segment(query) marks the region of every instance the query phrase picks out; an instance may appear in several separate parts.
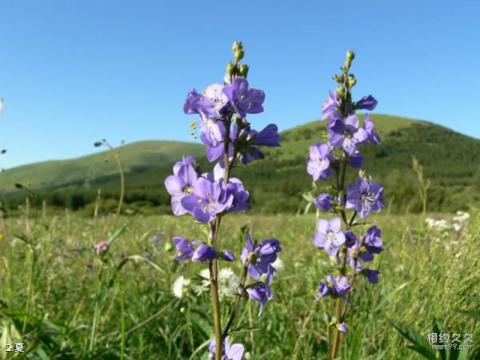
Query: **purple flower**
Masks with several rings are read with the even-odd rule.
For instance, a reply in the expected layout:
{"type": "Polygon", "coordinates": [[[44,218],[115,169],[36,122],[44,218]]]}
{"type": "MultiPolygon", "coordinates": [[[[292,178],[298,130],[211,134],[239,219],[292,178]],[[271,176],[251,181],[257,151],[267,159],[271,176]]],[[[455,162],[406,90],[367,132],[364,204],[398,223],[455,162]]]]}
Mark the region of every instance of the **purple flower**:
{"type": "Polygon", "coordinates": [[[281,251],[281,246],[279,241],[275,239],[264,240],[259,244],[256,247],[249,233],[247,236],[246,245],[241,254],[241,257],[243,264],[248,264],[248,274],[252,279],[257,280],[261,278],[261,276],[268,273],[272,263],[277,259],[277,253],[281,251]]]}
{"type": "Polygon", "coordinates": [[[173,174],[176,175],[181,171],[183,167],[185,167],[189,166],[195,169],[197,166],[195,158],[192,156],[184,156],[181,160],[175,163],[173,167],[173,174]]]}
{"type": "Polygon", "coordinates": [[[315,205],[318,209],[329,212],[328,211],[332,210],[333,206],[334,197],[330,194],[326,193],[321,193],[315,200],[315,205]]]}
{"type": "Polygon", "coordinates": [[[196,248],[194,252],[193,251],[192,261],[198,262],[202,262],[209,261],[215,258],[216,257],[216,253],[215,249],[203,242],[201,242],[196,248]]]}
{"type": "Polygon", "coordinates": [[[313,244],[320,249],[324,249],[330,256],[336,256],[338,252],[339,247],[345,243],[345,235],[341,229],[341,221],[339,217],[335,217],[330,220],[319,219],[317,223],[317,231],[313,240],[313,244]]]}
{"type": "Polygon", "coordinates": [[[253,141],[253,144],[261,146],[277,147],[280,146],[280,137],[278,133],[278,129],[277,125],[273,124],[268,124],[264,129],[259,132],[255,130],[250,130],[250,135],[253,141]]]}
{"type": "Polygon", "coordinates": [[[360,217],[363,218],[367,217],[372,212],[380,212],[384,206],[384,202],[383,187],[379,184],[372,183],[369,179],[359,177],[358,181],[354,184],[350,184],[348,187],[348,192],[346,204],[346,208],[351,209],[355,209],[360,217]]]}
{"type": "Polygon", "coordinates": [[[269,124],[264,129],[259,132],[247,126],[241,129],[238,135],[238,143],[239,153],[241,157],[241,161],[243,164],[247,164],[254,160],[264,158],[264,154],[257,146],[261,146],[275,147],[280,146],[280,137],[278,133],[278,127],[274,124],[269,124]]]}
{"type": "Polygon", "coordinates": [[[345,333],[344,334],[348,332],[348,326],[347,328],[346,324],[342,323],[338,323],[337,325],[336,323],[336,327],[341,333],[345,333]]]}
{"type": "Polygon", "coordinates": [[[201,129],[200,140],[206,145],[212,147],[216,147],[224,141],[226,130],[223,121],[208,119],[206,119],[202,119],[200,123],[201,129]]]}
{"type": "MultiPolygon", "coordinates": [[[[222,347],[222,360],[242,360],[244,352],[244,347],[241,343],[234,344],[230,344],[227,337],[222,347]]],[[[214,359],[216,352],[216,341],[212,340],[209,344],[209,359],[214,359]]]]}
{"type": "Polygon", "coordinates": [[[252,286],[248,287],[246,290],[251,300],[256,301],[260,303],[259,316],[263,311],[263,309],[266,303],[272,300],[272,294],[270,286],[275,270],[271,265],[268,265],[267,276],[265,282],[260,282],[256,283],[252,286]]]}
{"type": "Polygon", "coordinates": [[[198,177],[196,170],[194,168],[195,162],[192,157],[186,157],[183,161],[177,162],[174,166],[174,175],[168,176],[165,180],[165,186],[169,194],[172,196],[171,201],[171,205],[173,213],[178,216],[187,213],[187,211],[182,205],[182,199],[191,193],[193,184],[195,183],[198,177]]]}
{"type": "Polygon", "coordinates": [[[175,256],[176,260],[187,260],[191,259],[194,253],[193,247],[191,242],[188,240],[182,237],[176,236],[177,237],[173,237],[172,241],[176,247],[176,249],[175,256]]]}
{"type": "Polygon", "coordinates": [[[228,195],[222,180],[215,181],[211,181],[201,177],[193,184],[192,195],[185,196],[181,200],[182,207],[193,215],[198,222],[208,223],[215,219],[217,215],[227,210],[233,203],[234,199],[232,194],[228,195]]]}
{"type": "Polygon", "coordinates": [[[225,260],[226,261],[231,262],[235,260],[236,258],[232,252],[227,250],[220,253],[221,258],[225,260]]]}
{"type": "Polygon", "coordinates": [[[192,91],[188,93],[184,106],[184,112],[187,114],[199,114],[203,115],[207,117],[212,117],[216,115],[213,103],[202,95],[197,92],[195,88],[192,91]]]}
{"type": "Polygon", "coordinates": [[[244,77],[239,77],[234,80],[232,84],[224,87],[223,92],[228,99],[230,104],[234,110],[240,117],[245,118],[247,113],[254,114],[260,113],[264,110],[262,105],[265,98],[265,94],[263,91],[251,88],[249,89],[248,81],[244,77]]]}
{"type": "Polygon", "coordinates": [[[365,268],[362,272],[362,276],[363,274],[367,279],[369,283],[375,284],[379,282],[379,276],[380,272],[376,270],[366,269],[365,268]]]}
{"type": "Polygon", "coordinates": [[[349,155],[348,161],[349,165],[353,167],[354,168],[361,168],[363,164],[363,156],[357,149],[354,153],[349,155]]]}
{"type": "Polygon", "coordinates": [[[371,111],[374,110],[377,105],[378,102],[377,101],[371,94],[360,99],[359,101],[354,104],[355,110],[362,109],[371,111]]]}
{"type": "Polygon", "coordinates": [[[184,105],[184,112],[187,114],[199,114],[203,119],[207,118],[212,119],[219,119],[223,113],[228,103],[228,100],[223,93],[224,86],[220,84],[211,84],[204,92],[204,94],[200,94],[194,89],[189,93],[188,93],[186,101],[184,105]]]}
{"type": "Polygon", "coordinates": [[[347,295],[351,288],[350,284],[348,282],[348,277],[340,275],[335,277],[331,275],[328,275],[325,280],[325,281],[320,284],[317,295],[317,301],[328,295],[331,295],[335,297],[341,297],[347,300],[347,295]]]}
{"type": "Polygon", "coordinates": [[[340,117],[340,113],[338,110],[339,105],[339,101],[337,99],[337,95],[335,91],[331,91],[330,90],[328,99],[325,102],[322,107],[322,112],[323,114],[322,121],[326,119],[332,117],[336,117],[334,118],[340,117]]]}
{"type": "Polygon", "coordinates": [[[346,231],[345,234],[345,246],[350,248],[351,247],[356,246],[354,245],[358,244],[358,239],[356,235],[351,231],[346,231]]]}
{"type": "Polygon", "coordinates": [[[109,248],[109,243],[106,241],[103,240],[96,244],[95,249],[96,253],[99,254],[105,253],[109,248]]]}
{"type": "Polygon", "coordinates": [[[328,130],[330,135],[330,144],[334,147],[343,148],[347,154],[352,155],[356,152],[356,146],[363,143],[368,139],[368,135],[365,129],[359,127],[359,118],[355,115],[351,115],[343,121],[340,118],[330,122],[328,126],[328,130]]]}
{"type": "Polygon", "coordinates": [[[374,124],[370,119],[370,118],[369,114],[366,114],[364,119],[365,123],[365,129],[367,133],[368,137],[368,141],[374,144],[380,144],[381,140],[379,135],[378,134],[375,130],[374,124]]]}
{"type": "Polygon", "coordinates": [[[313,177],[314,181],[318,181],[319,179],[326,180],[334,173],[330,166],[333,159],[330,146],[327,144],[318,143],[310,146],[310,156],[307,165],[307,172],[313,177]]]}
{"type": "MultiPolygon", "coordinates": [[[[357,238],[353,233],[348,237],[350,237],[347,253],[347,262],[356,272],[360,272],[363,267],[363,262],[369,262],[373,261],[374,255],[365,248],[364,246],[360,247],[360,243],[357,238]],[[353,241],[353,245],[349,245],[352,243],[353,241]]],[[[342,258],[340,258],[338,263],[342,263],[342,258]]]]}
{"type": "Polygon", "coordinates": [[[227,210],[232,211],[244,211],[247,209],[249,196],[249,192],[244,189],[243,183],[239,179],[235,178],[231,178],[228,183],[226,187],[227,196],[233,196],[233,201],[230,208],[227,210]]]}
{"type": "Polygon", "coordinates": [[[383,241],[381,238],[381,230],[376,226],[372,226],[367,230],[367,234],[365,236],[363,240],[363,244],[367,249],[369,252],[378,254],[382,252],[383,251],[382,244],[383,246],[383,241]]]}

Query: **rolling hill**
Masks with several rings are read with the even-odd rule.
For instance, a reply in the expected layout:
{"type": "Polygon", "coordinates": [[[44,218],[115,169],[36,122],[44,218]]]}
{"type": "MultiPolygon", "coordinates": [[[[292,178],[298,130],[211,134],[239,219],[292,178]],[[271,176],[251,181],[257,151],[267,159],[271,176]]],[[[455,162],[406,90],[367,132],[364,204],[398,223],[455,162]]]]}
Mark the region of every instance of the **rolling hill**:
{"type": "MultiPolygon", "coordinates": [[[[416,157],[424,167],[426,177],[431,181],[429,209],[437,211],[452,211],[467,207],[480,201],[478,194],[480,178],[480,140],[469,137],[432,123],[392,116],[376,114],[373,118],[383,141],[381,145],[364,148],[366,169],[374,175],[375,179],[385,185],[387,199],[392,210],[403,211],[407,209],[411,211],[419,210],[420,203],[417,197],[417,182],[412,167],[412,156],[416,157]]],[[[31,188],[49,203],[61,207],[66,206],[90,212],[99,187],[102,191],[106,210],[113,207],[118,191],[118,175],[108,152],[101,152],[72,160],[50,161],[23,166],[0,173],[0,190],[5,194],[10,206],[14,207],[22,202],[23,192],[15,188],[14,183],[21,183],[31,188]]],[[[250,193],[257,212],[296,212],[302,205],[301,194],[311,189],[311,180],[305,171],[305,161],[309,145],[325,138],[325,122],[315,121],[310,123],[282,132],[282,147],[266,150],[267,159],[255,162],[247,167],[238,167],[235,174],[243,179],[250,193]]],[[[183,156],[191,154],[202,159],[204,150],[200,144],[163,141],[143,141],[122,146],[117,148],[125,168],[127,189],[126,199],[127,207],[137,211],[168,212],[169,197],[163,186],[163,180],[171,171],[172,164],[183,156]]],[[[206,160],[200,160],[202,167],[208,167],[206,160]]]]}

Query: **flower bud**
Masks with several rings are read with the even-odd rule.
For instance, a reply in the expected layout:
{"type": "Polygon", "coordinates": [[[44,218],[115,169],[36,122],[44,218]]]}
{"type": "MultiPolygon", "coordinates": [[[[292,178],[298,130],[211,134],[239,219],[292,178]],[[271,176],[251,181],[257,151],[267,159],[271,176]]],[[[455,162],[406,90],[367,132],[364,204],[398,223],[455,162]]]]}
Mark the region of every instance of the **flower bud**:
{"type": "Polygon", "coordinates": [[[236,62],[240,61],[244,56],[244,51],[242,42],[237,42],[236,40],[233,44],[232,49],[233,54],[236,62]]]}
{"type": "Polygon", "coordinates": [[[344,78],[343,74],[335,74],[335,78],[334,76],[336,82],[340,84],[342,84],[344,82],[344,78]]]}
{"type": "Polygon", "coordinates": [[[344,99],[346,95],[346,92],[343,86],[338,86],[336,90],[337,95],[339,98],[344,99]]]}
{"type": "Polygon", "coordinates": [[[230,62],[227,64],[226,73],[228,76],[233,76],[235,73],[235,65],[233,63],[230,62]]]}
{"type": "Polygon", "coordinates": [[[109,249],[109,243],[107,241],[103,241],[103,240],[96,244],[95,249],[95,250],[97,254],[101,254],[105,252],[109,249]]]}
{"type": "Polygon", "coordinates": [[[357,81],[354,75],[352,74],[351,73],[348,77],[348,84],[349,88],[351,88],[355,86],[357,81]]]}
{"type": "Polygon", "coordinates": [[[241,64],[239,68],[239,75],[245,77],[247,77],[249,70],[249,66],[246,64],[241,64]]]}
{"type": "Polygon", "coordinates": [[[346,56],[346,60],[351,63],[351,61],[353,61],[355,57],[355,53],[353,51],[349,50],[348,49],[346,56]]]}
{"type": "Polygon", "coordinates": [[[346,74],[349,70],[352,62],[355,57],[355,53],[353,51],[349,50],[348,52],[347,50],[346,58],[343,69],[343,70],[346,74]]]}

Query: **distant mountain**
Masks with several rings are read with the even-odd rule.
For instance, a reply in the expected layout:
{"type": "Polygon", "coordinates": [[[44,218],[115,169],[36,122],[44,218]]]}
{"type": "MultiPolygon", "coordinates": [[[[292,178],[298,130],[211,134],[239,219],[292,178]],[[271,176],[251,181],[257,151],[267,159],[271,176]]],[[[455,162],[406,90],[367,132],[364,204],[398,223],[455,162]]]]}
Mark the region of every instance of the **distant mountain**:
{"type": "MultiPolygon", "coordinates": [[[[373,173],[374,180],[385,184],[387,200],[392,210],[419,210],[420,204],[417,194],[417,181],[412,168],[412,156],[416,157],[424,168],[425,177],[431,181],[430,196],[430,210],[441,211],[454,211],[479,202],[480,178],[480,140],[463,135],[449,129],[427,122],[386,115],[374,114],[373,119],[383,142],[378,146],[364,147],[366,171],[373,173]]],[[[20,203],[23,191],[15,189],[14,183],[22,183],[36,192],[50,204],[90,211],[98,189],[102,188],[105,207],[113,207],[118,191],[118,177],[115,166],[108,151],[71,160],[51,161],[18,167],[0,174],[0,189],[6,196],[11,206],[20,203]]],[[[325,122],[315,121],[280,133],[283,147],[266,150],[266,160],[257,161],[246,167],[238,167],[234,173],[242,178],[251,193],[251,202],[255,203],[256,212],[295,212],[302,207],[302,194],[311,189],[311,178],[305,173],[305,162],[310,145],[326,137],[325,122]]],[[[168,212],[169,197],[164,189],[163,180],[171,171],[172,164],[183,156],[192,155],[199,159],[202,167],[207,168],[203,146],[198,144],[166,141],[142,141],[117,148],[124,165],[126,176],[127,192],[126,196],[127,208],[140,211],[168,212]]]]}

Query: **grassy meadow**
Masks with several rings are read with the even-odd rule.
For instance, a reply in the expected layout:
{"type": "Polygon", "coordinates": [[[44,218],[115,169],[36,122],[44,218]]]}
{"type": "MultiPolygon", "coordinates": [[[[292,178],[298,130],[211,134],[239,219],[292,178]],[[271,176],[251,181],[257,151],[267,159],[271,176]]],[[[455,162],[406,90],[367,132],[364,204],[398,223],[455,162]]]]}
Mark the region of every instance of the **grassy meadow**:
{"type": "MultiPolygon", "coordinates": [[[[67,211],[56,215],[43,213],[32,213],[4,220],[0,245],[0,308],[1,346],[20,341],[24,343],[25,354],[0,352],[0,358],[63,359],[206,359],[208,342],[213,337],[209,293],[200,290],[202,280],[197,274],[208,265],[176,262],[169,240],[175,235],[204,240],[208,227],[191,223],[190,217],[146,216],[86,218],[67,211]],[[114,237],[111,247],[103,259],[95,253],[94,244],[114,237]],[[178,286],[179,276],[184,276],[184,288],[178,286]],[[172,290],[176,280],[176,296],[172,290]]],[[[420,355],[407,347],[412,344],[395,329],[394,324],[415,339],[425,342],[429,332],[473,334],[473,349],[452,355],[451,359],[478,359],[480,333],[479,322],[460,311],[478,308],[479,278],[480,244],[480,214],[472,210],[470,218],[459,229],[444,231],[428,227],[423,215],[377,215],[372,220],[382,228],[386,251],[376,259],[381,281],[375,287],[361,281],[349,307],[348,333],[341,359],[418,359],[420,355]]],[[[243,330],[234,332],[233,341],[245,343],[246,359],[323,359],[327,357],[326,344],[327,325],[324,318],[328,301],[314,302],[318,285],[331,268],[328,257],[312,245],[315,222],[315,215],[241,215],[226,218],[221,231],[221,244],[239,254],[244,244],[241,234],[241,226],[248,225],[256,239],[275,237],[282,241],[281,266],[273,284],[274,301],[267,304],[259,320],[257,303],[244,302],[237,327],[243,330]]],[[[224,321],[233,298],[225,293],[223,313],[224,321]]],[[[234,263],[221,262],[221,268],[241,269],[239,257],[234,263]]],[[[453,216],[439,214],[433,217],[449,219],[453,216]]],[[[430,350],[439,360],[443,355],[430,350]]]]}

